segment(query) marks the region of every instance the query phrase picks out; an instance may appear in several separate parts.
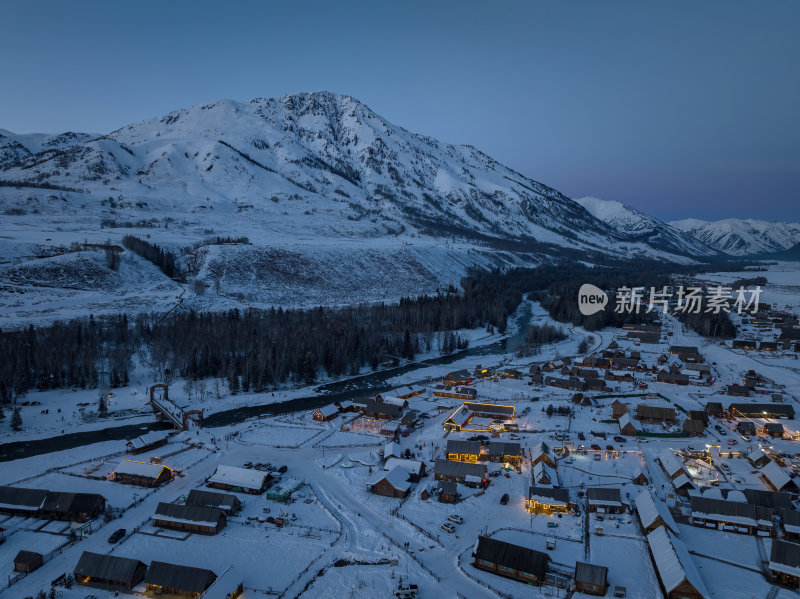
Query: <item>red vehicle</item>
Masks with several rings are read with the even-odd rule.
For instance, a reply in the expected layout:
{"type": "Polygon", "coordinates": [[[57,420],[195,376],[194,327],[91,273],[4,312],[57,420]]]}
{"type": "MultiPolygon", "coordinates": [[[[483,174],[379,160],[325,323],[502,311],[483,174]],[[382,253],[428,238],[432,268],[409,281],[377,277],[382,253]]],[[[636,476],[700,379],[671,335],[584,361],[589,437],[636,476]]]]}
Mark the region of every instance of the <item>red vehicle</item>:
{"type": "Polygon", "coordinates": [[[406,430],[403,431],[401,435],[403,437],[408,437],[410,432],[410,431],[406,429],[406,430]]]}
{"type": "Polygon", "coordinates": [[[601,447],[597,444],[592,444],[591,447],[592,450],[600,451],[601,449],[601,447]]]}

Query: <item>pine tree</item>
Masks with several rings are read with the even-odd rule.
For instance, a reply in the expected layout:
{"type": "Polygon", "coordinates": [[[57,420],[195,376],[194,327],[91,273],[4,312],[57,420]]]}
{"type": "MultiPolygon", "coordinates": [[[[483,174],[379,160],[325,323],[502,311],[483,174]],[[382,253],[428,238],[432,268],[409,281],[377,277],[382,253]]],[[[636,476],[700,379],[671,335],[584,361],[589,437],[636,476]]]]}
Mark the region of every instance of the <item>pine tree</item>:
{"type": "Polygon", "coordinates": [[[22,427],[22,418],[18,407],[15,405],[11,420],[11,426],[14,431],[19,431],[22,427]]]}
{"type": "Polygon", "coordinates": [[[100,417],[107,417],[108,413],[107,402],[105,393],[101,393],[99,398],[98,413],[100,417]]]}

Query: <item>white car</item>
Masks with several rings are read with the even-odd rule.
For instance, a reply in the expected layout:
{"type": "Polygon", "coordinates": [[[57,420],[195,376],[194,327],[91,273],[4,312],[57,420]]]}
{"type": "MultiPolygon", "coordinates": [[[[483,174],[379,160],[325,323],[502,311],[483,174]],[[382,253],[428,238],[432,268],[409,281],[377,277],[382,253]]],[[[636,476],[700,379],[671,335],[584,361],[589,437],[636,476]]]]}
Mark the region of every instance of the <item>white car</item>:
{"type": "Polygon", "coordinates": [[[440,528],[445,531],[449,533],[454,533],[456,529],[454,525],[448,522],[442,524],[440,528]]]}
{"type": "Polygon", "coordinates": [[[448,520],[456,524],[463,524],[464,520],[463,519],[460,515],[453,514],[448,517],[448,520]]]}

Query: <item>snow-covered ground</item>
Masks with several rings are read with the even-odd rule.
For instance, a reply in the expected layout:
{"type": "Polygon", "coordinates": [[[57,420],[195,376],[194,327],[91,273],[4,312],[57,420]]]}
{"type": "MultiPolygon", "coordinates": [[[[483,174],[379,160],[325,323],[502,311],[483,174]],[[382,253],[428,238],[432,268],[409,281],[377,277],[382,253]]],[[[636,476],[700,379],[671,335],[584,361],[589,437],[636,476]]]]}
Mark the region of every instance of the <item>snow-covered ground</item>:
{"type": "MultiPolygon", "coordinates": [[[[101,517],[72,545],[68,523],[0,516],[6,542],[0,545],[0,589],[12,573],[10,563],[21,548],[46,554],[63,548],[38,570],[0,591],[0,599],[33,596],[62,573],[73,569],[83,550],[209,568],[221,577],[208,596],[222,597],[243,582],[245,599],[256,599],[270,592],[287,597],[389,597],[401,580],[418,585],[421,598],[446,596],[536,598],[565,593],[548,586],[536,588],[474,568],[471,553],[480,533],[549,554],[554,569],[569,573],[580,560],[608,567],[609,585],[626,587],[629,598],[649,599],[660,594],[657,575],[635,512],[601,519],[587,510],[586,492],[589,487],[618,488],[627,507],[644,490],[651,489],[658,501],[665,500],[678,521],[679,536],[712,599],[767,597],[788,598],[792,593],[773,587],[763,574],[771,540],[689,526],[686,499],[677,496],[657,457],[670,449],[701,489],[769,489],[759,471],[741,456],[761,445],[785,456],[800,454],[795,438],[743,440],[733,429],[736,423],[714,419],[701,437],[680,436],[683,411],[704,409],[706,401],[736,401],[722,394],[724,386],[740,380],[746,370],[756,369],[796,410],[800,378],[794,358],[733,351],[728,344],[704,340],[667,315],[661,343],[650,346],[625,339],[622,330],[591,332],[568,328],[569,338],[525,359],[499,350],[464,357],[443,365],[423,364],[389,380],[397,393],[424,390],[408,402],[425,417],[398,445],[426,464],[429,472],[404,499],[372,495],[367,486],[384,472],[382,454],[387,438],[359,424],[363,417],[348,412],[329,422],[315,422],[312,409],[263,416],[237,423],[178,432],[164,446],[136,456],[139,461],[159,460],[178,474],[157,490],[125,485],[105,478],[125,455],[124,441],[103,441],[68,450],[1,462],[0,484],[43,489],[101,493],[115,510],[115,518],[106,524],[101,517]],[[709,386],[660,384],[645,374],[646,392],[629,383],[613,382],[610,392],[588,392],[592,406],[575,406],[570,391],[509,378],[486,378],[473,383],[480,401],[515,406],[519,431],[501,433],[503,441],[517,435],[525,456],[520,469],[501,470],[502,463],[488,463],[491,482],[485,490],[458,486],[463,498],[452,506],[421,495],[437,485],[430,472],[450,439],[467,439],[475,433],[444,431],[443,422],[461,402],[432,395],[433,386],[450,370],[501,365],[528,372],[528,365],[575,355],[580,339],[592,335],[594,354],[615,342],[621,350],[638,350],[649,364],[673,344],[696,345],[711,365],[714,382],[709,386]],[[158,502],[182,502],[191,489],[201,488],[219,464],[243,467],[269,463],[279,485],[298,489],[286,505],[259,495],[238,494],[245,508],[216,536],[161,531],[150,521],[158,502]],[[543,441],[553,448],[569,447],[569,456],[555,452],[557,485],[568,489],[581,514],[531,515],[524,506],[532,474],[530,451],[543,441]],[[648,436],[616,440],[620,428],[611,419],[611,403],[618,395],[623,402],[677,407],[677,431],[647,424],[648,436]],[[451,534],[440,527],[452,514],[464,518],[451,534]],[[547,406],[575,408],[572,416],[547,415],[547,406]],[[119,527],[130,533],[120,542],[109,546],[108,536],[119,527]],[[690,459],[688,453],[708,447],[709,460],[690,459]],[[284,517],[288,525],[279,529],[265,518],[284,517]],[[639,472],[647,476],[649,487],[632,484],[639,472]],[[730,449],[734,457],[717,457],[730,449]]],[[[146,403],[149,380],[144,369],[133,372],[131,386],[114,390],[108,401],[110,419],[97,418],[97,392],[73,391],[30,393],[26,400],[40,403],[22,407],[24,431],[13,436],[6,419],[0,426],[5,439],[22,441],[124,424],[142,425],[153,420],[146,403]]],[[[271,393],[216,397],[212,381],[203,400],[180,381],[172,383],[169,396],[178,404],[201,404],[208,412],[312,396],[315,389],[284,389],[271,393]]],[[[768,273],[768,292],[777,293],[795,280],[788,264],[768,273]]],[[[114,594],[103,589],[58,588],[65,599],[110,598],[114,594]]],[[[472,347],[498,340],[475,331],[472,347]]],[[[534,322],[549,320],[536,305],[528,305],[534,322]]],[[[800,430],[796,420],[784,420],[787,431],[800,430]]]]}

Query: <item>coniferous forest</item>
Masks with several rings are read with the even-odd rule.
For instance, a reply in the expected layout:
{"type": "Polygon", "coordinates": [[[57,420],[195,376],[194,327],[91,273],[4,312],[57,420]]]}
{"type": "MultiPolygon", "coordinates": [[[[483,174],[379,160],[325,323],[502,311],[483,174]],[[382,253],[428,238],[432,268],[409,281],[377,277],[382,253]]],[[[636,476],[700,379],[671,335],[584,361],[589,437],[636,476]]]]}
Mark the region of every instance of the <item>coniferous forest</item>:
{"type": "MultiPolygon", "coordinates": [[[[461,291],[452,288],[434,295],[403,299],[398,303],[304,310],[252,309],[210,313],[189,312],[172,315],[142,315],[130,320],[126,315],[100,319],[88,317],[37,328],[0,332],[0,403],[9,403],[32,389],[115,387],[127,384],[134,361],[151,368],[155,377],[199,379],[214,377],[226,379],[231,392],[265,390],[284,383],[310,383],[322,375],[338,377],[357,373],[361,368],[414,359],[419,353],[432,351],[444,354],[467,348],[467,343],[456,331],[481,327],[504,333],[508,319],[526,294],[541,303],[555,320],[581,325],[591,330],[646,316],[618,315],[611,309],[586,318],[577,311],[576,294],[581,282],[591,281],[606,289],[629,283],[661,285],[671,265],[652,263],[625,263],[600,271],[576,263],[566,262],[533,269],[472,273],[461,281],[461,291]]],[[[706,324],[705,319],[686,323],[702,334],[727,336],[731,333],[723,315],[706,324]]],[[[169,268],[171,261],[158,246],[136,239],[138,249],[169,268]]],[[[559,338],[548,331],[544,343],[559,338]]]]}

